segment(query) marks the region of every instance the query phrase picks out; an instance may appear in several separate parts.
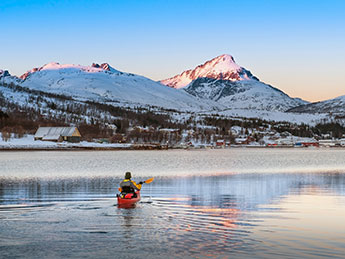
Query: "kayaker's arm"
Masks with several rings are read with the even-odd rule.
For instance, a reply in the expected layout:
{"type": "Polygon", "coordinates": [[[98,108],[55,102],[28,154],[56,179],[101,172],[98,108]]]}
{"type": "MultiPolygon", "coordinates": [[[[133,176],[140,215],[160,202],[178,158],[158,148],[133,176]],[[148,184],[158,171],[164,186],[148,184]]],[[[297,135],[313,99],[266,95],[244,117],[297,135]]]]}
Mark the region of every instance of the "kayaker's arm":
{"type": "Polygon", "coordinates": [[[132,182],[133,186],[131,186],[137,190],[140,190],[142,186],[141,181],[138,185],[135,181],[131,181],[131,184],[132,182]]]}

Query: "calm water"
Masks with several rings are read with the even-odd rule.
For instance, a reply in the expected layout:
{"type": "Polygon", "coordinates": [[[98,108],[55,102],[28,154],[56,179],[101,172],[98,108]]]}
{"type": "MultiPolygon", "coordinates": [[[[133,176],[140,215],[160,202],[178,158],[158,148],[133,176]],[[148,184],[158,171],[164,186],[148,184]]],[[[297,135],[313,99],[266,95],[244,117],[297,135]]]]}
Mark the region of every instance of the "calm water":
{"type": "Polygon", "coordinates": [[[164,151],[67,152],[0,152],[0,258],[55,258],[74,257],[97,258],[288,258],[345,258],[345,149],[231,149],[229,150],[189,151],[182,150],[164,151]],[[115,193],[125,171],[132,171],[135,180],[139,181],[154,176],[155,180],[142,188],[142,200],[135,208],[127,209],[117,208],[115,193]]]}

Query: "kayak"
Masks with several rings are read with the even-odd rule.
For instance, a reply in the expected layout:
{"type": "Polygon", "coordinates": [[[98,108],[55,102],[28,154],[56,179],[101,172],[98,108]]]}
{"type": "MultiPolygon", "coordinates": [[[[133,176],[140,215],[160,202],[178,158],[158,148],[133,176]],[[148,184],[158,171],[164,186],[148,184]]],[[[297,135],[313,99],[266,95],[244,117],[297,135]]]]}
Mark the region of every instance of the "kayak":
{"type": "Polygon", "coordinates": [[[123,205],[128,206],[133,205],[140,200],[140,191],[136,191],[136,197],[132,197],[135,196],[133,193],[123,194],[119,194],[117,195],[118,205],[123,205]]]}

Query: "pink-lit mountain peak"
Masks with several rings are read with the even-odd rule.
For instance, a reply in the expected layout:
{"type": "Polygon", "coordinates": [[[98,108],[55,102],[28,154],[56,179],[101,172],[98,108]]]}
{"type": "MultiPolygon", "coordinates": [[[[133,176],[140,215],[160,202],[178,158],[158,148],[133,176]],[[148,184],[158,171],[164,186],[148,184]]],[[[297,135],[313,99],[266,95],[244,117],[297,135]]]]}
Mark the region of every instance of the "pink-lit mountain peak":
{"type": "Polygon", "coordinates": [[[57,62],[51,62],[47,64],[46,64],[41,67],[37,68],[34,68],[20,76],[21,79],[24,80],[32,74],[33,74],[40,71],[51,70],[62,70],[67,69],[81,71],[91,73],[95,73],[105,71],[107,71],[115,73],[119,72],[119,71],[113,68],[107,63],[103,63],[100,65],[94,63],[90,66],[86,66],[71,64],[61,64],[57,62]]]}
{"type": "Polygon", "coordinates": [[[179,75],[173,77],[168,79],[162,80],[161,83],[174,88],[180,88],[184,87],[194,80],[204,77],[216,79],[220,79],[234,81],[247,80],[251,79],[252,76],[250,72],[241,67],[237,64],[232,56],[227,54],[223,54],[198,66],[194,69],[189,70],[185,71],[179,75]]]}

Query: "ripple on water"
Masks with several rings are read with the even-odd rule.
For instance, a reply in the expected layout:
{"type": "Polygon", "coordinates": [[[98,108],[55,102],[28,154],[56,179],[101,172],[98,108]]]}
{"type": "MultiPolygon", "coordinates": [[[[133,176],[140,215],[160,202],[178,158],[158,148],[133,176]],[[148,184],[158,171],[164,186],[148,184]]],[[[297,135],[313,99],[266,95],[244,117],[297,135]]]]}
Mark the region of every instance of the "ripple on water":
{"type": "MultiPolygon", "coordinates": [[[[282,150],[233,150],[210,152],[173,152],[157,153],[153,152],[63,153],[49,153],[47,160],[38,166],[48,167],[37,172],[37,152],[31,160],[30,154],[25,153],[25,163],[30,170],[26,173],[19,159],[12,157],[16,162],[8,162],[0,178],[0,258],[16,257],[37,258],[41,257],[114,258],[130,258],[128,250],[133,257],[162,258],[237,258],[279,258],[332,257],[341,258],[345,253],[343,220],[345,213],[345,174],[338,171],[344,167],[344,151],[318,152],[282,150]],[[142,200],[132,209],[118,208],[115,196],[119,182],[123,176],[123,170],[114,167],[116,161],[123,161],[129,159],[135,170],[139,171],[137,181],[145,180],[150,172],[157,176],[154,182],[143,187],[142,200]],[[311,169],[325,168],[329,170],[338,169],[337,173],[305,173],[311,169]],[[95,164],[91,171],[85,167],[84,161],[95,164]],[[50,167],[58,171],[50,172],[47,178],[43,177],[50,167]],[[157,160],[157,156],[161,158],[157,163],[150,163],[152,157],[157,160]],[[183,161],[189,164],[176,165],[177,161],[183,161]],[[146,163],[146,171],[142,167],[141,161],[146,163]],[[70,173],[70,165],[77,171],[70,173]],[[18,178],[10,178],[18,172],[18,178]],[[60,162],[66,158],[66,165],[60,162]]],[[[2,164],[7,162],[1,156],[2,164]]]]}

